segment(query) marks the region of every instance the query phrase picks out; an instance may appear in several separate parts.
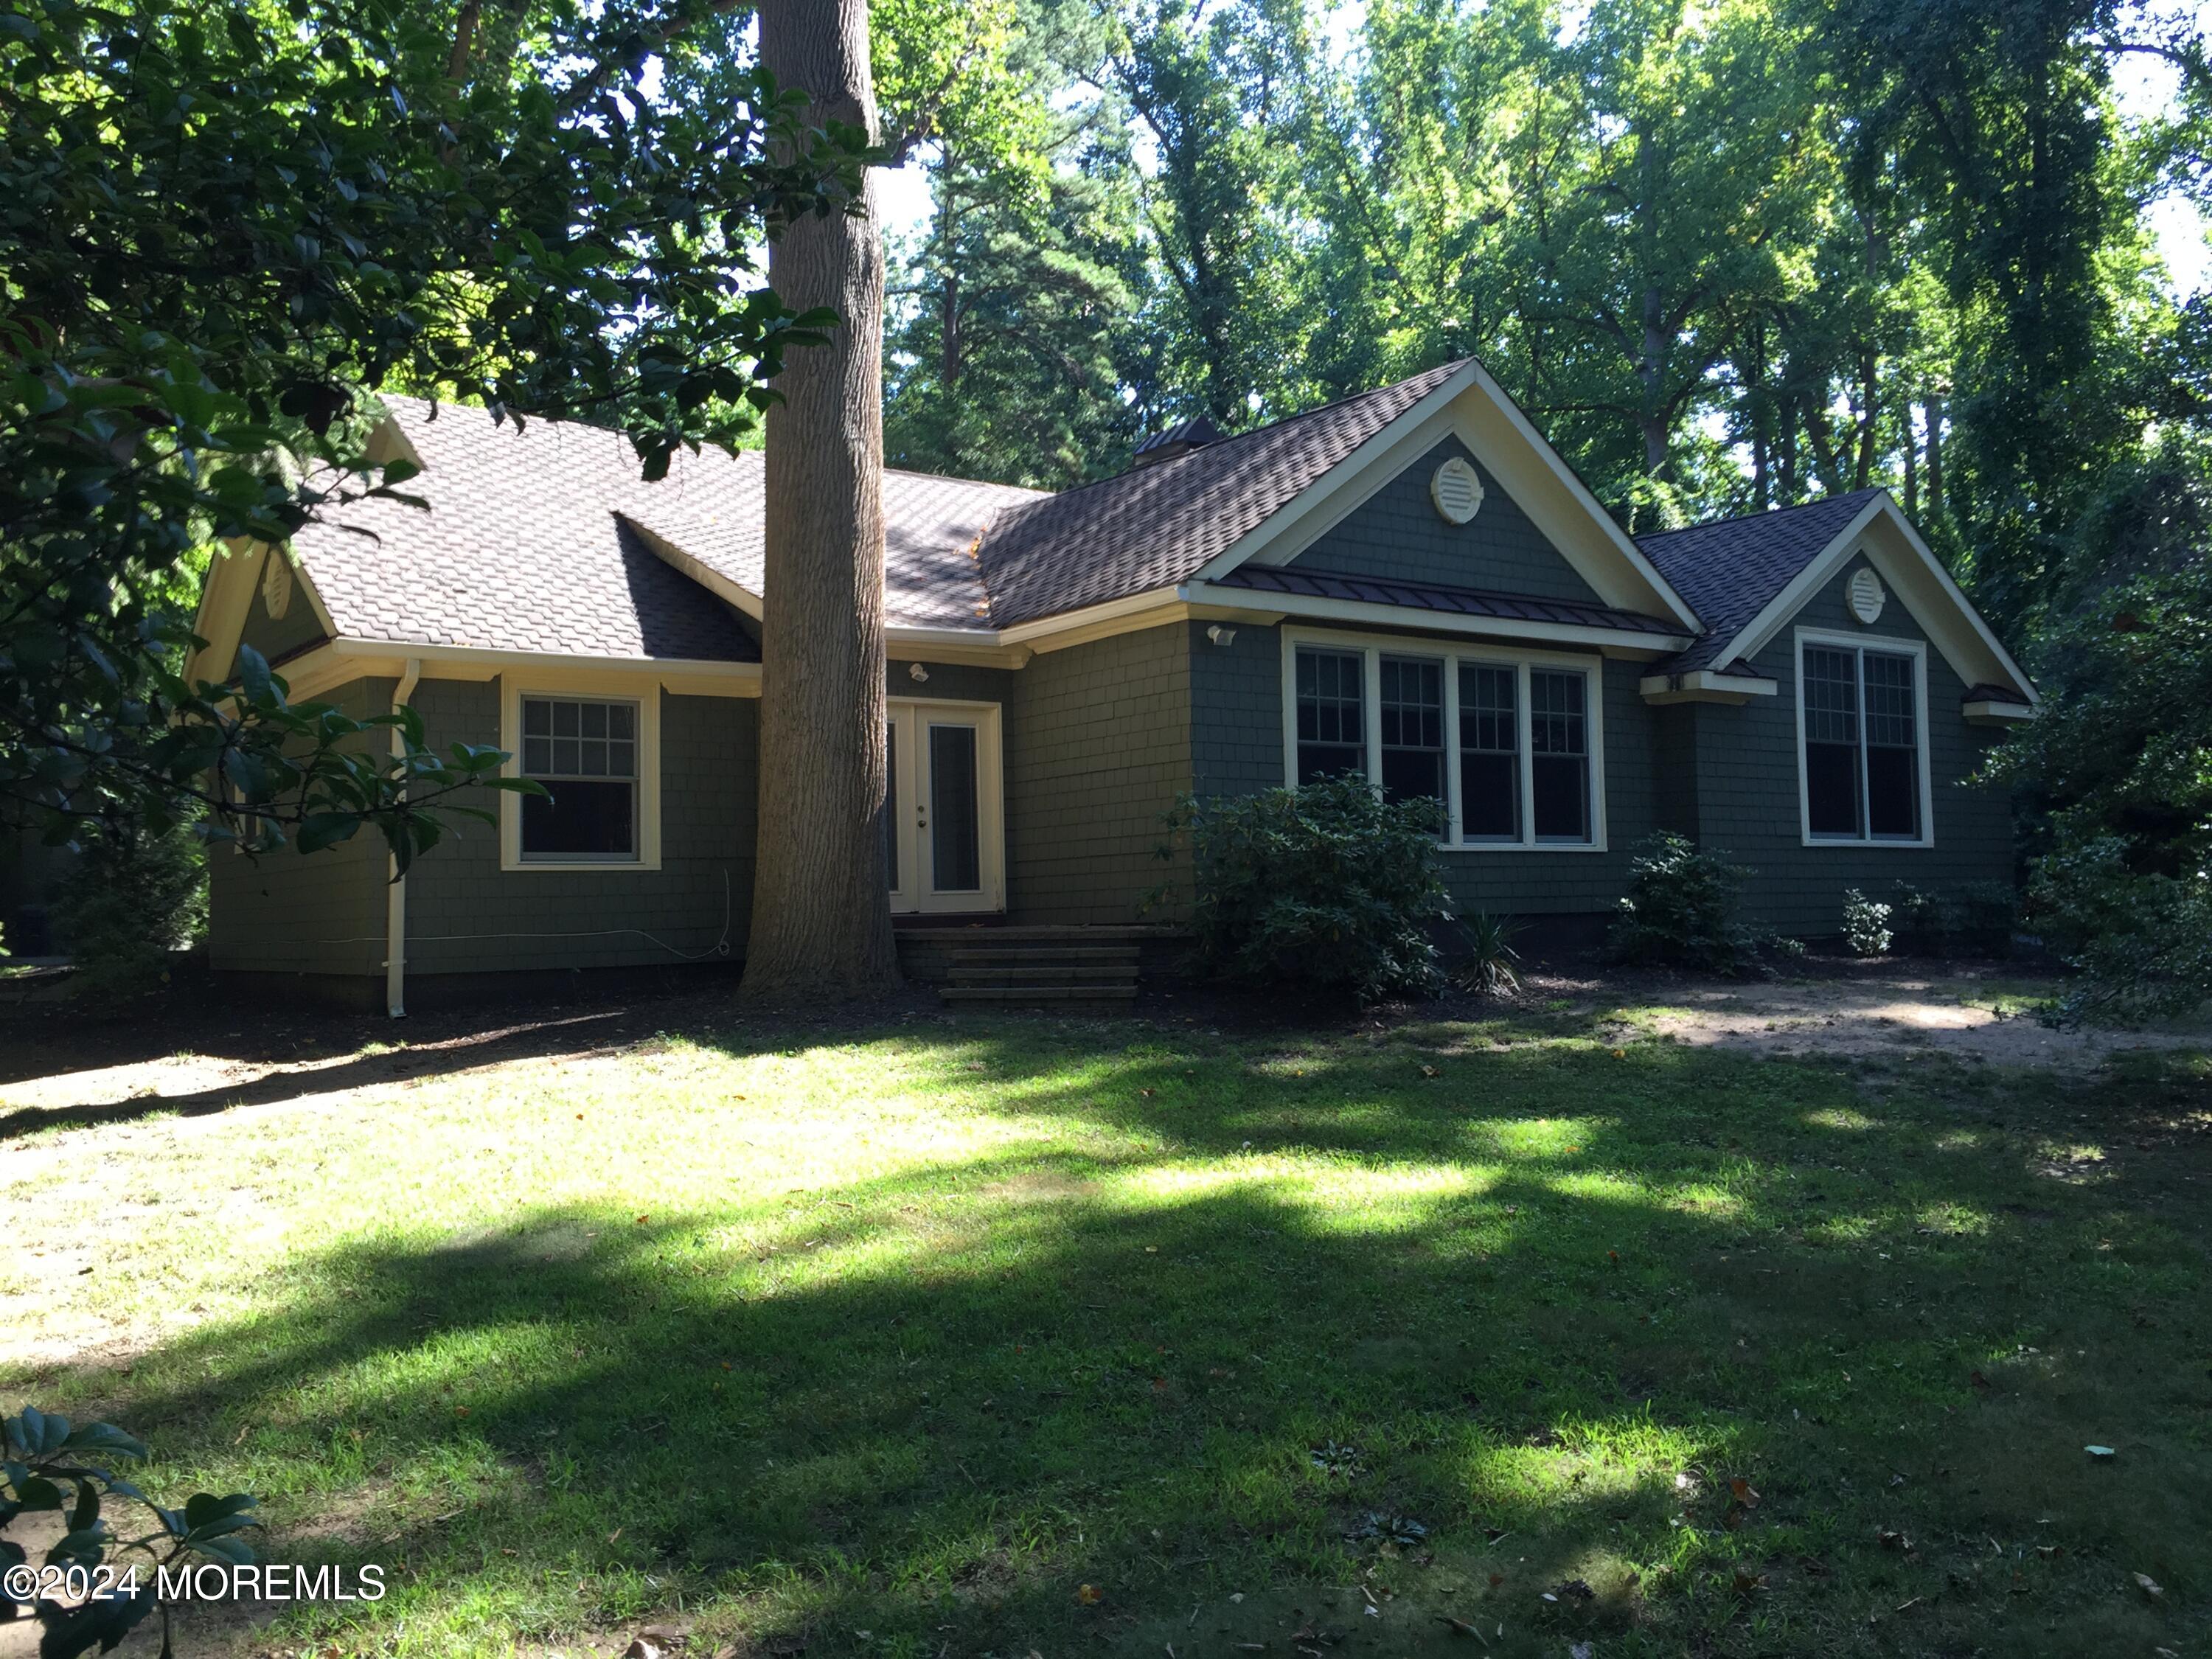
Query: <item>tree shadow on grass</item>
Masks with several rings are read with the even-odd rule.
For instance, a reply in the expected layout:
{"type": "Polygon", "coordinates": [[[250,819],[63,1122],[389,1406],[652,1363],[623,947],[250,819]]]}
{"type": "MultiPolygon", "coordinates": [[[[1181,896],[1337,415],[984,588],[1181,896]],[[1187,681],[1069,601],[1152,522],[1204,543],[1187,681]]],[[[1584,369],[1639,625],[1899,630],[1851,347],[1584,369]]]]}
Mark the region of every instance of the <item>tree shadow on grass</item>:
{"type": "MultiPolygon", "coordinates": [[[[1893,1646],[2014,1640],[2041,1653],[2147,1650],[2203,1608],[2208,1457],[2186,1425],[2202,1389],[2175,1383],[2188,1336],[2142,1325],[2144,1294],[2202,1297],[2203,1243],[2131,1215],[2120,1191],[2051,1178],[1986,1128],[1902,1099],[1880,1110],[1834,1069],[1694,1058],[1671,1048],[1425,1058],[1417,1044],[1259,1053],[1136,1033],[1077,1048],[1033,1025],[958,1029],[891,1045],[921,1084],[969,1081],[989,1111],[1055,1123],[1060,1138],[680,1214],[551,1206],[463,1237],[374,1237],[300,1264],[286,1304],[142,1357],[132,1376],[64,1379],[64,1393],[98,1390],[198,1483],[265,1494],[281,1557],[392,1565],[397,1592],[375,1608],[288,1613],[291,1632],[453,1654],[703,1606],[703,1632],[809,1654],[1218,1650],[1242,1640],[1288,1652],[1302,1624],[1352,1650],[1401,1652],[1462,1641],[1443,1616],[1475,1623],[1496,1652],[1557,1652],[1566,1636],[1607,1652],[1886,1651],[1893,1646]],[[2118,1468],[2087,1467],[2075,1449],[2122,1442],[2118,1468]],[[2138,1570],[2166,1587],[2154,1604],[2125,1578],[2138,1570]]],[[[775,1032],[712,1039],[756,1054],[775,1032]]]]}

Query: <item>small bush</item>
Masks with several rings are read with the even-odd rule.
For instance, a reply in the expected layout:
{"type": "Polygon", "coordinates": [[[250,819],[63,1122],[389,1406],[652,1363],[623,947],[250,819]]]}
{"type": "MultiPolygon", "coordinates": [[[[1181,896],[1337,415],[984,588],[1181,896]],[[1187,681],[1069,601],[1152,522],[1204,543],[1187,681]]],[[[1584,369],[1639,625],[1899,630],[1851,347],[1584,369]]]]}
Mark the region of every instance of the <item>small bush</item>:
{"type": "MultiPolygon", "coordinates": [[[[1887,919],[1894,949],[1906,954],[1942,957],[1951,942],[1956,917],[1955,907],[1908,883],[1900,880],[1893,884],[1887,905],[1887,919]]],[[[1847,894],[1846,936],[1849,931],[1847,894]]]]}
{"type": "Polygon", "coordinates": [[[2000,881],[1969,884],[1950,897],[1937,896],[1901,881],[1893,885],[1888,902],[1894,949],[1903,953],[1938,957],[1956,954],[1991,957],[2009,956],[2018,919],[2018,901],[2011,886],[2000,881]]]}
{"type": "Polygon", "coordinates": [[[1512,942],[1519,931],[1510,921],[1482,910],[1463,920],[1459,928],[1462,958],[1452,973],[1453,982],[1462,989],[1481,996],[1508,997],[1518,992],[1520,983],[1515,965],[1520,959],[1512,942]]]}
{"type": "Polygon", "coordinates": [[[1366,782],[1355,777],[1237,797],[1183,799],[1170,816],[1170,827],[1188,836],[1193,858],[1193,925],[1200,963],[1216,975],[1252,981],[1278,981],[1351,992],[1364,1002],[1393,994],[1434,992],[1439,975],[1430,926],[1451,915],[1435,854],[1442,810],[1428,800],[1386,804],[1366,782]]]}
{"type": "Polygon", "coordinates": [[[1638,843],[1632,862],[1630,893],[1620,901],[1607,944],[1615,959],[1630,963],[1672,965],[1725,975],[1741,973],[1753,959],[1757,942],[1735,920],[1741,885],[1749,872],[1673,832],[1659,832],[1638,843]]]}
{"type": "Polygon", "coordinates": [[[1864,958],[1888,955],[1894,938],[1889,925],[1893,907],[1871,900],[1857,889],[1849,889],[1844,894],[1843,934],[1845,944],[1853,953],[1864,958]]]}
{"type": "Polygon", "coordinates": [[[1960,890],[1952,933],[1959,948],[1972,954],[1996,957],[2011,956],[2020,919],[2020,897],[2011,884],[2001,882],[1971,883],[1960,890]]]}
{"type": "Polygon", "coordinates": [[[83,838],[82,856],[56,894],[58,940],[72,958],[78,992],[97,997],[122,997],[153,989],[168,971],[175,951],[197,941],[205,925],[204,848],[186,825],[154,835],[135,825],[104,824],[83,838]]]}

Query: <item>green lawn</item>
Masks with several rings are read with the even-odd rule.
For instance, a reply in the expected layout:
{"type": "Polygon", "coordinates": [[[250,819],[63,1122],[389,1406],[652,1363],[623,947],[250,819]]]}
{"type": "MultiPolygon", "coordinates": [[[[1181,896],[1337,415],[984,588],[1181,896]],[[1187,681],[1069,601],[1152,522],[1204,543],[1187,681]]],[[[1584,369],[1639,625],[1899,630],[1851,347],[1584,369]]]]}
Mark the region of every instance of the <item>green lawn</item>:
{"type": "Polygon", "coordinates": [[[291,1612],[258,1637],[205,1626],[185,1644],[436,1656],[617,1644],[648,1618],[693,1626],[692,1652],[877,1656],[1411,1652],[1628,1655],[2212,1654],[2211,1070],[2184,1055],[2087,1080],[1948,1063],[1754,1060],[1645,1041],[1610,1048],[1571,1011],[1296,1037],[1105,1023],[915,1018],[848,1030],[744,1025],[714,1001],[684,1001],[650,1039],[604,1047],[586,1020],[553,1056],[473,1070],[471,1049],[339,1057],[321,1079],[354,1092],[183,1115],[0,1124],[0,1185],[11,1244],[51,1265],[96,1218],[91,1248],[40,1310],[46,1334],[118,1325],[148,1335],[142,1352],[0,1373],[0,1398],[112,1417],[158,1447],[149,1486],[262,1493],[279,1559],[389,1565],[398,1589],[374,1608],[291,1612]]]}

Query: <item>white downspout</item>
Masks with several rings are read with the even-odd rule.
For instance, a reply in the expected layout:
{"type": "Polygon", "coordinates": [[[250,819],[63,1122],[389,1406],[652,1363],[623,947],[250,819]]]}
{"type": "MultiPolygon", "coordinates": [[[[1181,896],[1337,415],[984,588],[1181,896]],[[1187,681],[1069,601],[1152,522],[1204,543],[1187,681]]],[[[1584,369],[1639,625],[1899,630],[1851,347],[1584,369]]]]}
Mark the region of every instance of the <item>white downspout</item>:
{"type": "MultiPolygon", "coordinates": [[[[388,857],[387,904],[387,952],[386,961],[386,998],[389,1018],[404,1018],[406,912],[405,879],[399,872],[396,854],[388,857]]],[[[408,703],[419,683],[422,665],[420,659],[407,659],[392,696],[393,713],[408,703]]],[[[391,735],[391,751],[395,759],[404,757],[404,745],[401,733],[395,728],[391,735]]]]}

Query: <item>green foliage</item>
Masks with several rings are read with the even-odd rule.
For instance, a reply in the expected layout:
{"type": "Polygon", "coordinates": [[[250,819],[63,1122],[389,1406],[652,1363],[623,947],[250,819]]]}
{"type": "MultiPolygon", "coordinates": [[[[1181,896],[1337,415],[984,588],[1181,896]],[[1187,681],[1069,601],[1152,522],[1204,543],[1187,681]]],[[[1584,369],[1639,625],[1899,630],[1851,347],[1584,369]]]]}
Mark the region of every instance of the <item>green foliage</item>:
{"type": "MultiPolygon", "coordinates": [[[[23,1595],[41,1626],[40,1659],[73,1659],[94,1649],[106,1654],[158,1607],[163,1615],[163,1654],[169,1653],[168,1610],[159,1595],[158,1568],[193,1555],[228,1566],[249,1565],[254,1558],[240,1534],[260,1524],[251,1495],[194,1494],[181,1509],[165,1509],[107,1468],[118,1460],[144,1462],[147,1448],[129,1435],[103,1422],[77,1424],[27,1405],[18,1415],[5,1419],[0,1474],[0,1569],[22,1569],[29,1559],[25,1546],[6,1534],[24,1515],[64,1516],[64,1532],[42,1555],[41,1567],[82,1571],[84,1583],[106,1594],[23,1595]],[[118,1498],[147,1512],[155,1523],[153,1531],[125,1538],[114,1525],[118,1498]]],[[[0,1593],[0,1606],[18,1598],[0,1593]]]]}
{"type": "Polygon", "coordinates": [[[1890,925],[1893,907],[1869,898],[1857,889],[1846,889],[1844,895],[1841,935],[1847,947],[1855,954],[1866,958],[1888,955],[1894,939],[1890,925]]]}
{"type": "Polygon", "coordinates": [[[1251,982],[1278,981],[1325,990],[1347,991],[1365,1002],[1392,994],[1428,994],[1435,989],[1439,974],[1430,927],[1451,915],[1435,854],[1441,816],[1431,800],[1386,803],[1364,780],[1345,777],[1240,797],[1185,798],[1170,817],[1170,829],[1189,840],[1194,885],[1193,926],[1200,961],[1210,972],[1251,982]]]}
{"type": "Polygon", "coordinates": [[[489,7],[323,0],[112,8],[88,0],[44,0],[6,12],[0,58],[0,793],[44,811],[59,835],[118,812],[235,832],[240,808],[307,849],[372,823],[410,856],[435,794],[401,799],[404,766],[307,777],[337,754],[325,714],[287,711],[251,660],[232,700],[177,677],[188,636],[177,572],[216,538],[277,542],[329,506],[365,495],[404,495],[412,466],[368,459],[366,388],[389,384],[462,393],[502,418],[568,414],[621,426],[651,478],[678,446],[733,441],[751,428],[785,349],[818,338],[828,314],[796,315],[757,284],[761,238],[798,213],[835,210],[855,188],[865,134],[798,131],[793,97],[738,60],[702,65],[690,30],[714,10],[702,0],[577,8],[553,0],[489,7]],[[190,782],[219,761],[224,789],[190,782]]]}
{"type": "Polygon", "coordinates": [[[72,985],[82,994],[111,998],[149,990],[167,979],[174,952],[195,942],[204,929],[206,912],[205,846],[182,823],[158,832],[127,817],[108,821],[80,839],[81,854],[56,894],[60,945],[70,956],[75,970],[72,985]]]}
{"type": "Polygon", "coordinates": [[[1662,831],[1644,838],[1632,849],[1629,893],[1620,900],[1607,945],[1615,960],[1638,965],[1665,965],[1725,975],[1739,974],[1754,960],[1757,940],[1736,920],[1741,890],[1749,872],[1699,848],[1686,836],[1662,831]]]}
{"type": "Polygon", "coordinates": [[[1521,958],[1514,943],[1520,931],[1510,919],[1481,909],[1460,920],[1457,958],[1450,975],[1455,987],[1476,994],[1502,998],[1516,994],[1521,987],[1516,965],[1521,958]]]}
{"type": "Polygon", "coordinates": [[[1889,921],[1896,950],[1909,954],[1936,957],[1954,954],[1999,957],[2009,955],[2019,909],[2017,895],[2005,884],[1988,882],[1970,883],[1951,896],[1937,895],[1902,881],[1895,883],[1888,897],[1889,921]]]}
{"type": "Polygon", "coordinates": [[[2130,838],[2115,835],[2081,839],[2069,836],[2039,864],[2030,891],[2035,909],[2060,952],[2080,973],[2060,1003],[2061,1016],[2126,1026],[2188,1014],[2212,995],[2212,886],[2201,871],[2180,877],[2133,868],[2130,838]]]}
{"type": "Polygon", "coordinates": [[[2118,471],[2081,524],[2061,567],[2034,659],[2045,705],[1994,757],[1992,777],[2019,788],[2042,821],[2042,845],[2027,896],[2034,925],[2084,975],[2069,1006],[2075,1012],[2131,1020],[2190,1007],[2212,992],[2203,924],[2212,903],[2212,454],[2196,441],[2169,440],[2142,463],[2118,471]]]}
{"type": "MultiPolygon", "coordinates": [[[[2057,539],[2106,468],[2136,453],[2147,422],[2212,413],[2212,301],[2181,308],[2160,287],[2141,207],[2166,187],[2204,195],[2212,77],[2197,24],[2134,6],[1997,0],[1381,0],[1359,9],[1350,39],[1315,4],[1112,0],[1071,25],[1058,0],[1024,0],[1026,97],[1057,118],[1024,126],[1022,197],[1044,175],[1091,191],[1101,216],[1072,241],[1056,228],[1038,247],[1081,262],[1085,291],[1109,268],[1129,300],[1097,309],[1116,384],[1097,411],[1156,423],[1204,410],[1231,428],[1477,353],[1619,517],[1639,530],[1881,483],[1893,487],[2001,621],[2040,599],[2057,539]],[[2112,107],[2109,64],[2151,50],[2183,71],[2178,118],[2128,127],[2112,107]]],[[[890,375],[920,457],[942,409],[928,403],[951,293],[990,294],[983,315],[1023,318],[1022,351],[1066,373],[1013,392],[1039,425],[971,414],[955,469],[1019,480],[1068,477],[1067,444],[1103,444],[1093,466],[1118,463],[1123,434],[1085,429],[1076,384],[1096,377],[1101,336],[1067,336],[1068,273],[1053,258],[1013,260],[978,231],[975,198],[957,181],[1006,167],[1005,146],[976,145],[941,157],[938,219],[911,276],[919,326],[890,375]]]]}

